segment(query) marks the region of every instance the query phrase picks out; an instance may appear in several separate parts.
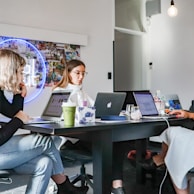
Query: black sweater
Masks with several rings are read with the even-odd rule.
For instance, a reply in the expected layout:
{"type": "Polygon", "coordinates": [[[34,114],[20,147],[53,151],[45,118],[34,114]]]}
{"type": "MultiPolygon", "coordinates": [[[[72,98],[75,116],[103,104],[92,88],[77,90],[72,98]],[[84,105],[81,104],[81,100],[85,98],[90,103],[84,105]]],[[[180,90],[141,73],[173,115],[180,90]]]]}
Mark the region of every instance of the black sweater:
{"type": "Polygon", "coordinates": [[[1,113],[5,116],[12,118],[9,122],[4,125],[1,126],[0,131],[0,146],[10,139],[15,132],[16,132],[18,128],[22,127],[23,123],[21,120],[13,116],[19,111],[24,109],[23,108],[24,98],[19,94],[14,95],[13,98],[12,102],[9,102],[6,98],[3,91],[1,89],[0,91],[0,113],[1,113]]]}

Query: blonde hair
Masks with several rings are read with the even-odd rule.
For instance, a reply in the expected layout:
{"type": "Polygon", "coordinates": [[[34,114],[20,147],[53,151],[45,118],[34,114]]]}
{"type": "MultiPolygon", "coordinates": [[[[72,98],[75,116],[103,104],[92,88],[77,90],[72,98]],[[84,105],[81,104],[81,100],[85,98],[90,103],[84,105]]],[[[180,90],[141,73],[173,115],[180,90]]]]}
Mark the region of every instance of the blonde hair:
{"type": "Polygon", "coordinates": [[[53,90],[58,87],[64,88],[67,87],[68,83],[70,83],[69,73],[76,67],[81,65],[85,67],[86,67],[84,63],[85,62],[80,61],[82,60],[73,59],[69,61],[66,64],[65,70],[64,70],[62,78],[53,88],[53,90]]]}
{"type": "Polygon", "coordinates": [[[20,84],[18,80],[18,70],[22,67],[24,67],[26,63],[24,58],[22,57],[17,53],[11,50],[7,49],[0,49],[0,86],[1,90],[7,90],[13,92],[14,94],[19,93],[19,90],[20,84]]]}

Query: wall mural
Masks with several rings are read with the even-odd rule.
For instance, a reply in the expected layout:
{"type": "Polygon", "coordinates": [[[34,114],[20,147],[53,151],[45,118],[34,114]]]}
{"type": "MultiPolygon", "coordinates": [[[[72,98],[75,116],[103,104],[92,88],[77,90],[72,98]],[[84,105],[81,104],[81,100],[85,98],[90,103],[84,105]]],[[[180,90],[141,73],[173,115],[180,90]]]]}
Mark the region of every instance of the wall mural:
{"type": "Polygon", "coordinates": [[[36,40],[18,39],[19,38],[0,36],[0,48],[7,48],[15,51],[19,53],[25,58],[26,62],[26,66],[24,70],[24,81],[26,85],[28,90],[28,94],[26,98],[25,97],[25,102],[29,102],[39,95],[44,87],[51,87],[60,80],[67,61],[73,59],[80,59],[80,45],[75,45],[60,43],[49,42],[36,40]]]}

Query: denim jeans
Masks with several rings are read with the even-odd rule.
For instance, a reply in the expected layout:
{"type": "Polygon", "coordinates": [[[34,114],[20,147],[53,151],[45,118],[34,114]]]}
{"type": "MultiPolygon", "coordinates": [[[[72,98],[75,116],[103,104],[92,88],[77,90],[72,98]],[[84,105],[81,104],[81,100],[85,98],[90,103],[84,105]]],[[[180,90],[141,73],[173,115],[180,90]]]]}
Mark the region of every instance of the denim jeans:
{"type": "Polygon", "coordinates": [[[64,170],[60,155],[53,142],[51,137],[38,134],[32,134],[26,135],[15,135],[4,144],[0,148],[0,169],[14,169],[18,173],[32,175],[27,185],[26,194],[45,194],[49,181],[50,177],[53,175],[60,174],[64,173],[64,170]]]}

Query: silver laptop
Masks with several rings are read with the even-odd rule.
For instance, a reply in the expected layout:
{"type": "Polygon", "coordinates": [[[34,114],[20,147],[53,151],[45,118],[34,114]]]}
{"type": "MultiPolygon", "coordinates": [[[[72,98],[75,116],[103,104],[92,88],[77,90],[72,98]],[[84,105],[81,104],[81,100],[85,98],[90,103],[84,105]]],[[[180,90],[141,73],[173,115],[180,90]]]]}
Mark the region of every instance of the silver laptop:
{"type": "Polygon", "coordinates": [[[134,97],[136,102],[139,107],[142,117],[143,118],[155,119],[164,118],[176,118],[176,115],[159,115],[159,113],[155,104],[154,99],[151,93],[149,91],[147,92],[133,92],[134,97]]]}
{"type": "Polygon", "coordinates": [[[120,112],[121,112],[124,101],[125,101],[126,93],[124,92],[107,93],[99,92],[96,97],[95,103],[96,113],[96,118],[102,118],[104,116],[111,116],[115,115],[119,116],[120,112]]]}
{"type": "Polygon", "coordinates": [[[63,102],[67,102],[68,99],[70,95],[70,92],[62,91],[64,92],[58,91],[52,93],[46,106],[41,116],[39,117],[35,117],[31,119],[30,120],[27,124],[38,123],[56,122],[63,120],[62,112],[62,108],[61,106],[63,102]]]}

